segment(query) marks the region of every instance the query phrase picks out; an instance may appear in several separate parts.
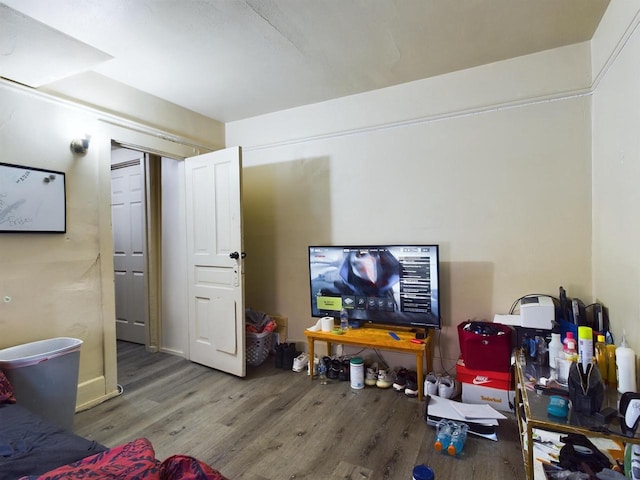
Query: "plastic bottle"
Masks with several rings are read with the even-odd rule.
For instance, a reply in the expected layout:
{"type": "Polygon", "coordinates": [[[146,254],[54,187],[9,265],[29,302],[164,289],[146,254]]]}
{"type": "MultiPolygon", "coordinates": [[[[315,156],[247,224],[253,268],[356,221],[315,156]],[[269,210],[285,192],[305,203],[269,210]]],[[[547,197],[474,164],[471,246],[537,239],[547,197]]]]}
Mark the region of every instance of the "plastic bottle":
{"type": "Polygon", "coordinates": [[[318,371],[320,382],[320,384],[325,385],[327,384],[326,367],[325,363],[321,361],[318,366],[318,371]]]}
{"type": "Polygon", "coordinates": [[[449,455],[454,456],[462,452],[466,440],[468,428],[468,425],[463,423],[456,423],[454,428],[451,434],[451,441],[447,449],[449,455]]]}
{"type": "Polygon", "coordinates": [[[578,359],[577,350],[577,346],[576,341],[573,335],[573,332],[567,332],[564,341],[564,348],[563,348],[566,359],[572,361],[577,361],[578,359]]]}
{"type": "Polygon", "coordinates": [[[595,352],[596,362],[602,378],[604,383],[607,384],[608,380],[607,373],[608,375],[607,363],[606,348],[605,339],[604,335],[598,334],[597,339],[595,346],[595,352]]]}
{"type": "Polygon", "coordinates": [[[635,352],[629,347],[626,341],[626,333],[623,331],[621,343],[619,347],[615,350],[617,372],[618,392],[622,393],[629,392],[636,392],[637,390],[635,370],[636,372],[635,352]]]}
{"type": "Polygon", "coordinates": [[[578,344],[579,360],[582,366],[584,372],[587,372],[587,368],[589,364],[593,363],[594,350],[593,343],[593,331],[591,327],[583,326],[578,326],[578,344]]]}
{"type": "Polygon", "coordinates": [[[562,353],[563,349],[563,345],[561,341],[561,335],[558,333],[551,333],[551,340],[548,346],[549,354],[549,364],[550,368],[555,369],[557,368],[556,361],[557,357],[562,353]]]}
{"type": "Polygon", "coordinates": [[[342,308],[340,314],[340,326],[342,331],[345,332],[347,331],[349,326],[348,323],[348,314],[345,308],[342,308]]]}
{"type": "Polygon", "coordinates": [[[616,359],[616,349],[615,345],[611,344],[606,344],[607,366],[607,374],[608,386],[616,388],[617,384],[616,359]]]}
{"type": "Polygon", "coordinates": [[[436,437],[434,443],[434,447],[436,451],[441,452],[445,449],[450,445],[452,430],[453,426],[452,422],[442,419],[436,426],[437,430],[436,437]]]}

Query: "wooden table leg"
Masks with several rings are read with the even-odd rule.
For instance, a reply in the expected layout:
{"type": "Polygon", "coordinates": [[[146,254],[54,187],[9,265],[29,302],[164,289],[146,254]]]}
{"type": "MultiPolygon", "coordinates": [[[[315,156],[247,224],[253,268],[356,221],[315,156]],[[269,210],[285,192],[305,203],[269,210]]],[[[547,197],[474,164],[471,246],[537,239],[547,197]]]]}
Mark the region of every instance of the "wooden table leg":
{"type": "Polygon", "coordinates": [[[309,374],[310,380],[313,380],[314,372],[314,339],[310,337],[308,339],[308,349],[309,359],[308,364],[309,374]]]}
{"type": "Polygon", "coordinates": [[[423,364],[423,360],[424,356],[423,352],[418,353],[420,354],[416,354],[416,368],[418,388],[418,400],[422,402],[423,396],[424,381],[423,364]]]}

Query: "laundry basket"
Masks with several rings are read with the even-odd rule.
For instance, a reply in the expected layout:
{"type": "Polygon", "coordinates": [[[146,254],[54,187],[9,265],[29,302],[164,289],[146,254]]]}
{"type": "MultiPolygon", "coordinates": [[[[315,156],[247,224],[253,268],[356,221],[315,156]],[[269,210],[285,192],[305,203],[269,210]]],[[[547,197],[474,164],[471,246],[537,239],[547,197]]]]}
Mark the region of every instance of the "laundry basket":
{"type": "Polygon", "coordinates": [[[250,366],[258,366],[264,362],[268,356],[272,346],[272,332],[270,331],[260,333],[246,332],[246,339],[245,343],[246,347],[246,363],[250,366]]]}
{"type": "Polygon", "coordinates": [[[58,337],[19,345],[0,350],[0,367],[13,387],[17,402],[47,420],[69,430],[73,427],[77,395],[80,351],[82,340],[64,337],[58,337]]]}

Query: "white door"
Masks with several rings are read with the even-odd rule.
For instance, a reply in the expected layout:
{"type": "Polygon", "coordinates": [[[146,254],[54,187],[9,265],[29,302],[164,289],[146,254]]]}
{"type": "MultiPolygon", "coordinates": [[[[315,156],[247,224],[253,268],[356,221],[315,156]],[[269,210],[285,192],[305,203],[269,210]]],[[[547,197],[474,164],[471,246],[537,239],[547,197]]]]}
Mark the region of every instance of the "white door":
{"type": "Polygon", "coordinates": [[[147,336],[147,278],[145,208],[144,153],[132,152],[133,158],[124,163],[112,165],[111,186],[112,232],[113,230],[116,310],[116,338],[145,345],[147,336]]]}
{"type": "Polygon", "coordinates": [[[241,209],[241,151],[240,146],[185,159],[187,238],[187,256],[189,304],[189,356],[192,361],[239,376],[246,375],[245,349],[243,247],[241,209]]]}

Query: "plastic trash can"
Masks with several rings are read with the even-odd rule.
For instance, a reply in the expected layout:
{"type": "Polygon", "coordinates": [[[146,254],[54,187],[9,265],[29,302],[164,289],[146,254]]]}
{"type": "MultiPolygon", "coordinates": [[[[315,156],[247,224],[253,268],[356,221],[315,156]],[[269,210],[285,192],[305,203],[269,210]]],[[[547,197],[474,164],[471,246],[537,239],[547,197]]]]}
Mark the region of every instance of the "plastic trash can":
{"type": "Polygon", "coordinates": [[[83,341],[73,338],[59,337],[25,344],[0,350],[0,367],[12,385],[17,402],[45,419],[67,429],[72,431],[76,405],[78,382],[80,348],[83,341]]]}

